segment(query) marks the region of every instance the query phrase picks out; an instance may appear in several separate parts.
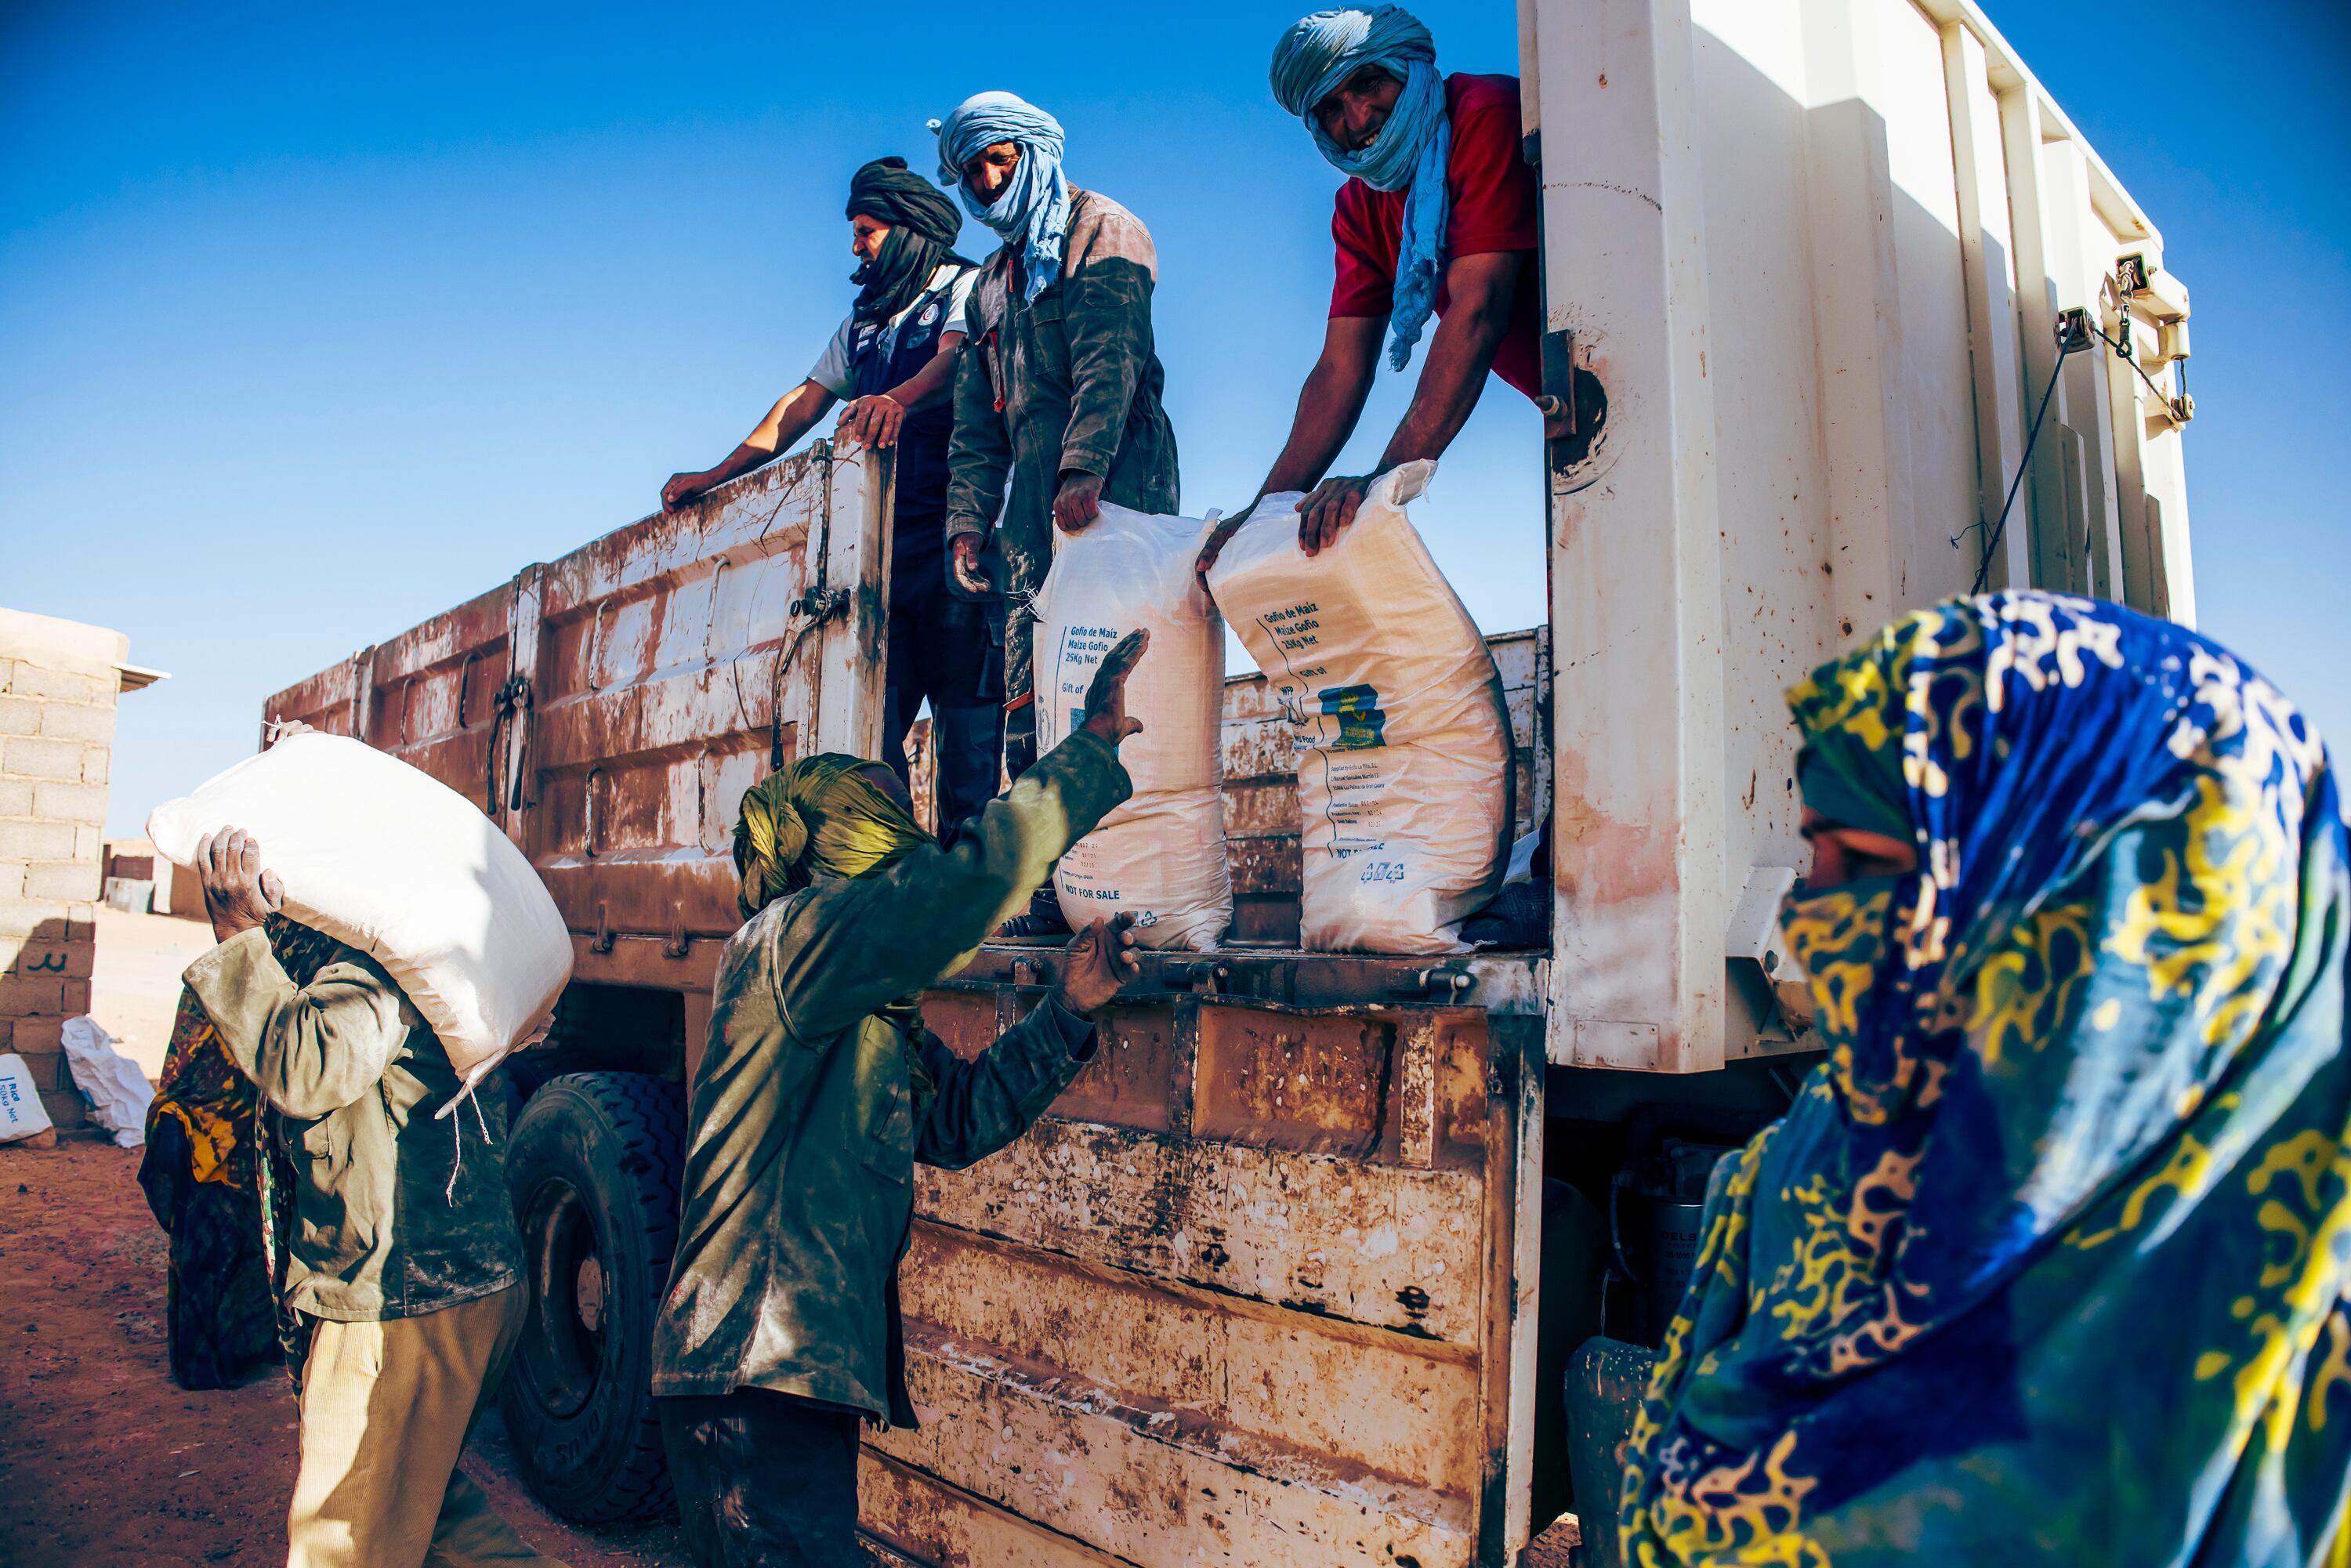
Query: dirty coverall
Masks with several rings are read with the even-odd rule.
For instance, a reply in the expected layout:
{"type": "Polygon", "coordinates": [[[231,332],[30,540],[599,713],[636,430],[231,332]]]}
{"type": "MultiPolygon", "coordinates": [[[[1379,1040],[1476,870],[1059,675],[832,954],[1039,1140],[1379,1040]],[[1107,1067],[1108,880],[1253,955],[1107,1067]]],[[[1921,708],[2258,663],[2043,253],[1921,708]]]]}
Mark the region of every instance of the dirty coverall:
{"type": "Polygon", "coordinates": [[[183,974],[225,1050],[262,1093],[270,1132],[291,1166],[293,1225],[282,1257],[281,1307],[295,1326],[301,1451],[288,1521],[289,1568],[411,1568],[423,1564],[550,1564],[499,1518],[455,1463],[471,1424],[493,1394],[528,1314],[519,1240],[503,1176],[505,1118],[501,1083],[493,1076],[470,1107],[434,1121],[462,1083],[438,1038],[375,960],[346,946],[298,988],[257,927],[211,948],[183,974]]]}
{"type": "Polygon", "coordinates": [[[1003,246],[983,265],[969,309],[971,333],[956,374],[946,525],[949,546],[962,533],[981,536],[985,574],[1004,597],[1007,771],[1017,773],[1033,760],[1036,735],[1031,657],[1032,599],[1050,570],[1053,547],[1052,505],[1063,474],[1083,471],[1104,478],[1101,500],[1153,514],[1174,514],[1179,504],[1176,444],[1162,403],[1165,375],[1155,349],[1151,308],[1156,266],[1154,242],[1141,221],[1106,195],[1073,186],[1061,277],[1026,302],[1018,246],[1003,246]]]}
{"type": "Polygon", "coordinates": [[[1079,1073],[1095,1049],[1092,1024],[1050,998],[968,1062],[924,1029],[912,1040],[880,1011],[949,973],[1042,883],[1050,864],[1132,791],[1112,745],[1083,730],[1054,747],[946,847],[927,844],[862,877],[828,880],[768,904],[730,939],[719,960],[707,1051],[694,1079],[682,1223],[668,1293],[654,1327],[653,1383],[688,1536],[704,1568],[862,1563],[855,1540],[857,1455],[862,1421],[913,1427],[895,1271],[911,1233],[913,1164],[967,1166],[1017,1138],[1079,1073]]]}

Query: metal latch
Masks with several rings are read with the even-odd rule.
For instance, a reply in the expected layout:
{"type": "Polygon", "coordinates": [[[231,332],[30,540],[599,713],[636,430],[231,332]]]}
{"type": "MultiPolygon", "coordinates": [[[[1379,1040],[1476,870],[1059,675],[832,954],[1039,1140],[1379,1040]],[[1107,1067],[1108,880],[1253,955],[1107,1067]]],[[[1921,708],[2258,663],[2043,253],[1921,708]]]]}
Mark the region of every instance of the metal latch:
{"type": "Polygon", "coordinates": [[[808,617],[813,622],[821,623],[844,612],[850,603],[850,594],[846,589],[812,585],[793,601],[790,609],[792,615],[808,617]]]}
{"type": "Polygon", "coordinates": [[[1765,1021],[1763,1038],[1790,1040],[1812,1022],[1812,1004],[1809,987],[1802,968],[1785,946],[1780,922],[1781,907],[1798,879],[1792,868],[1759,865],[1750,871],[1726,932],[1726,953],[1730,963],[1756,965],[1776,1006],[1775,1017],[1765,1021]]]}
{"type": "Polygon", "coordinates": [[[1188,962],[1171,962],[1161,972],[1168,988],[1193,991],[1210,996],[1223,996],[1225,981],[1230,977],[1227,965],[1211,959],[1188,962]]]}
{"type": "Polygon", "coordinates": [[[1433,966],[1411,971],[1390,984],[1388,990],[1391,995],[1441,1002],[1463,998],[1477,984],[1476,976],[1458,966],[1433,966]]]}
{"type": "Polygon", "coordinates": [[[1043,959],[1032,957],[1015,957],[1010,964],[1013,982],[1016,986],[1027,987],[1050,984],[1052,977],[1050,967],[1043,959]]]}

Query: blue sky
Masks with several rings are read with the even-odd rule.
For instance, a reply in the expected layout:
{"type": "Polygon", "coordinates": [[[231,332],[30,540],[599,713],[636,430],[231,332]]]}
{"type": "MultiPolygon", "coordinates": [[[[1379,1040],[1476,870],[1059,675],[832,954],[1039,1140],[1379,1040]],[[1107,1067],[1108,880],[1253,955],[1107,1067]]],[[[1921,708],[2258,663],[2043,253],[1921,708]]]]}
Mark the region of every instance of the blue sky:
{"type": "MultiPolygon", "coordinates": [[[[773,396],[802,377],[850,297],[839,193],[857,162],[892,149],[926,167],[923,122],[979,86],[1005,86],[1050,105],[1070,128],[1071,169],[1145,215],[1164,257],[1157,316],[1190,512],[1246,500],[1278,442],[1327,302],[1329,171],[1264,90],[1264,56],[1288,9],[1207,3],[1168,16],[1092,5],[899,6],[879,47],[858,32],[882,7],[172,7],[92,3],[12,5],[0,14],[0,603],[126,630],[135,659],[175,676],[125,703],[114,787],[114,831],[250,749],[266,693],[647,510],[667,474],[722,456],[773,396]]],[[[2345,146],[2351,146],[2351,24],[2339,2],[2221,9],[2152,0],[2118,37],[2110,7],[2000,0],[1989,9],[2163,230],[2196,304],[2189,481],[2202,624],[2253,658],[2336,735],[2350,735],[2351,561],[2343,486],[2327,463],[2351,426],[2340,348],[2351,340],[2345,146]]],[[[1532,412],[1508,393],[1484,399],[1424,520],[1443,564],[1489,630],[1540,620],[1532,412]]],[[[1514,69],[1513,12],[1501,1],[1423,5],[1447,68],[1514,69]]],[[[1385,377],[1355,451],[1367,457],[1401,409],[1405,379],[1385,377]]]]}

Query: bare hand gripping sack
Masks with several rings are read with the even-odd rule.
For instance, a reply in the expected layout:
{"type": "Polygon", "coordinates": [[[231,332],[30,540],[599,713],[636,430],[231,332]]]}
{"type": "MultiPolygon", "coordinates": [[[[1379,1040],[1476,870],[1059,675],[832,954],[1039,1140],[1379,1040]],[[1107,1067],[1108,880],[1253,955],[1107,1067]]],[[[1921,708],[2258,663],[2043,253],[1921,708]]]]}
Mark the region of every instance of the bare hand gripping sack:
{"type": "Polygon", "coordinates": [[[1302,827],[1301,939],[1310,949],[1390,954],[1447,954],[1466,951],[1459,925],[1492,899],[1504,877],[1513,813],[1510,734],[1501,680],[1483,636],[1437,568],[1404,508],[1425,490],[1436,465],[1424,459],[1382,476],[1338,540],[1310,559],[1298,546],[1298,496],[1270,497],[1226,544],[1208,575],[1210,592],[1268,679],[1270,694],[1292,728],[1302,827]]]}

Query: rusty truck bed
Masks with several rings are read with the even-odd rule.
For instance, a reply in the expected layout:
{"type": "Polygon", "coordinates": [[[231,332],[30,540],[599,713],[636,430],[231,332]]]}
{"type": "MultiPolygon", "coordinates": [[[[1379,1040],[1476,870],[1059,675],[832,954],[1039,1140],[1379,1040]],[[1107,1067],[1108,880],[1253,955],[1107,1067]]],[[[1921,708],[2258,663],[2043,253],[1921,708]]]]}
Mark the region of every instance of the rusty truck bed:
{"type": "MultiPolygon", "coordinates": [[[[1482,954],[1447,961],[1298,953],[1299,816],[1286,734],[1255,676],[1227,682],[1223,747],[1238,941],[1217,955],[1151,955],[1139,992],[1108,1012],[1101,1055],[1026,1139],[967,1172],[920,1171],[904,1287],[912,1385],[925,1425],[872,1437],[864,1461],[864,1523],[879,1550],[915,1563],[1225,1563],[1259,1567],[1499,1562],[1523,1538],[1531,1327],[1528,1187],[1540,1157],[1541,954],[1482,954]]],[[[571,930],[577,970],[563,1034],[601,1066],[688,1076],[700,1050],[716,953],[737,924],[729,841],[742,789],[803,746],[875,754],[889,486],[884,465],[820,444],[677,515],[643,519],[373,647],[269,699],[267,714],[362,737],[481,801],[537,864],[571,930]]],[[[926,1020],[954,1050],[975,1053],[1042,996],[1055,955],[1043,946],[994,945],[925,997],[926,1020]]],[[[1497,638],[1519,752],[1521,829],[1548,809],[1544,635],[1497,638]]]]}

